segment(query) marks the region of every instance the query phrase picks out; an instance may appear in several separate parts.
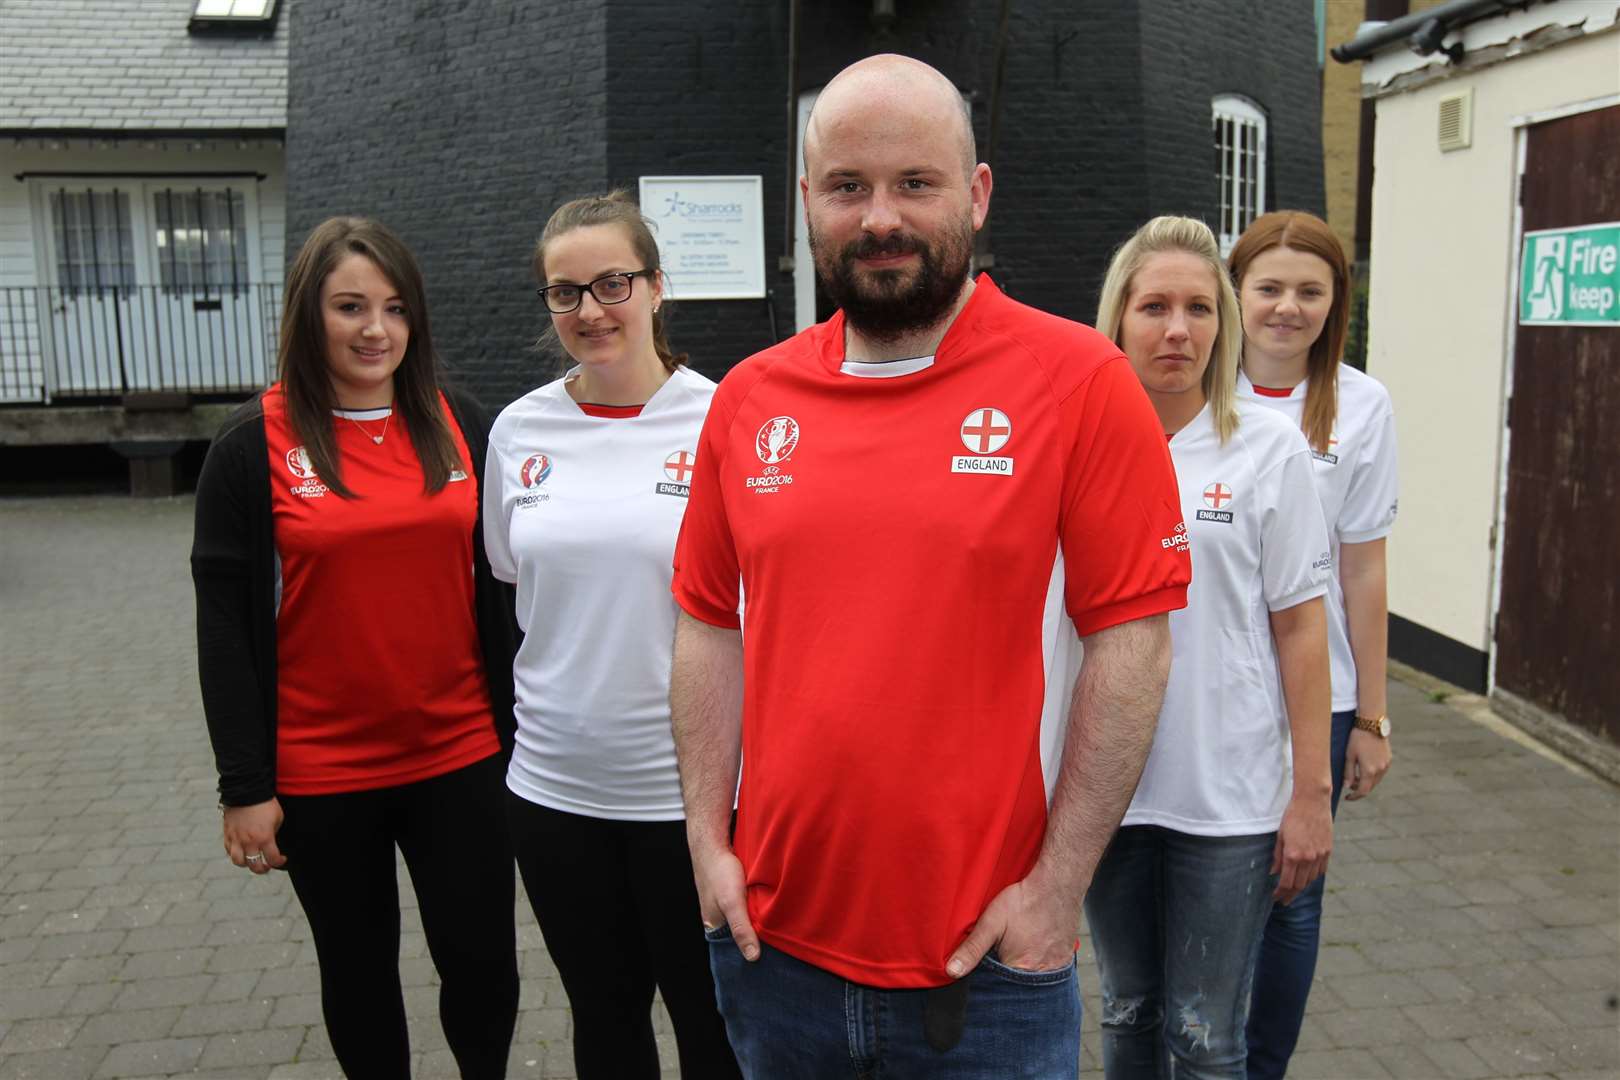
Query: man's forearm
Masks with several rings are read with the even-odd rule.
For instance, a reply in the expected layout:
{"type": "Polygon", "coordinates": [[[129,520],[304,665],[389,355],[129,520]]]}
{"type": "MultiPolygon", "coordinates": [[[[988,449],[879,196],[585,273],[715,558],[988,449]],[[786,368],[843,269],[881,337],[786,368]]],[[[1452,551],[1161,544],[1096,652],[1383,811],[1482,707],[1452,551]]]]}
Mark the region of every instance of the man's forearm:
{"type": "Polygon", "coordinates": [[[1085,639],[1085,654],[1071,707],[1059,775],[1050,810],[1042,851],[1031,877],[1070,896],[1077,906],[1135,791],[1151,747],[1169,673],[1171,646],[1167,614],[1135,620],[1101,631],[1085,639]]]}
{"type": "Polygon", "coordinates": [[[741,632],[713,626],[680,611],[677,616],[670,696],[672,725],[690,845],[696,851],[729,847],[729,824],[735,798],[740,763],[743,672],[741,632]]]}

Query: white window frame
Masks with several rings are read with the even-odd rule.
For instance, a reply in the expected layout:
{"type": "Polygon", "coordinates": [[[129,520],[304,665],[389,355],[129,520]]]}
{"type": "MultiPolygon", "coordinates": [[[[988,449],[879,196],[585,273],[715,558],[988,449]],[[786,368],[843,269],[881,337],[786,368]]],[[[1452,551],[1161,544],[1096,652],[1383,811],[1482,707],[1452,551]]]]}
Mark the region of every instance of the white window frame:
{"type": "Polygon", "coordinates": [[[1237,239],[1252,221],[1266,210],[1267,140],[1268,121],[1264,111],[1251,99],[1235,94],[1222,94],[1212,98],[1212,131],[1216,160],[1218,234],[1223,256],[1229,254],[1237,239]]]}

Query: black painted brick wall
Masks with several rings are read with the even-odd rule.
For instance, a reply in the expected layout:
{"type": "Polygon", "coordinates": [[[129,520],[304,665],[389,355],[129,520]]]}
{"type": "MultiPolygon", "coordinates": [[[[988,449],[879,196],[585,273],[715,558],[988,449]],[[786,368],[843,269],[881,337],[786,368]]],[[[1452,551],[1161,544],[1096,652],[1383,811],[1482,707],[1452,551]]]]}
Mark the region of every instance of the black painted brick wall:
{"type": "Polygon", "coordinates": [[[579,191],[600,189],[606,179],[606,12],[599,0],[526,2],[356,0],[342,4],[300,5],[291,23],[287,150],[289,261],[313,226],[334,213],[359,213],[378,218],[397,230],[416,253],[426,276],[435,342],[454,377],[494,407],[543,382],[555,365],[527,349],[542,327],[543,314],[528,267],[533,242],[553,207],[579,191]]]}
{"type": "MultiPolygon", "coordinates": [[[[413,4],[389,0],[353,0],[343,6],[301,8],[292,24],[288,146],[289,258],[308,229],[331,212],[369,212],[399,229],[425,264],[439,348],[459,377],[495,407],[554,374],[554,365],[526,350],[543,324],[527,266],[530,246],[544,220],[560,201],[657,174],[760,174],[764,177],[766,269],[779,334],[793,329],[793,275],[777,271],[787,212],[802,226],[802,207],[787,190],[787,2],[704,0],[652,5],[626,0],[413,4]]],[[[1010,18],[999,146],[988,145],[999,0],[939,0],[898,4],[899,19],[886,34],[873,29],[866,0],[807,2],[801,33],[799,90],[821,86],[851,60],[879,51],[901,51],[935,64],[970,96],[980,152],[994,174],[989,243],[998,284],[1022,301],[1089,321],[1108,255],[1135,226],[1156,212],[1185,212],[1213,219],[1216,198],[1209,119],[1210,97],[1229,90],[1255,99],[1270,115],[1270,205],[1322,210],[1319,87],[1311,8],[1252,0],[1189,0],[1173,5],[1137,0],[1019,0],[1010,18]]],[[[677,303],[670,336],[700,370],[716,375],[774,339],[767,301],[677,303]]]]}

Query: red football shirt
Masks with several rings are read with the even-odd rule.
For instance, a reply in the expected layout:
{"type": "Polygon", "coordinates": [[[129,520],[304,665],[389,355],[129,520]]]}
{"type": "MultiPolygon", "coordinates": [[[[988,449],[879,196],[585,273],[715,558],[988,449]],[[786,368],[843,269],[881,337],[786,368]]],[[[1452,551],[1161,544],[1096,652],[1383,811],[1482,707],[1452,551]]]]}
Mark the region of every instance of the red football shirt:
{"type": "Polygon", "coordinates": [[[927,367],[896,378],[859,378],[844,374],[842,314],[740,364],[720,385],[704,428],[676,561],[673,591],[686,612],[715,626],[738,627],[739,577],[745,597],[743,767],[735,845],[747,873],[750,918],[767,943],[854,981],[891,988],[944,985],[946,960],[997,892],[1026,875],[1039,853],[1058,738],[1042,728],[1065,721],[1067,698],[1050,684],[1074,678],[1055,643],[1060,619],[1069,638],[1184,605],[1190,571],[1173,469],[1157,418],[1127,361],[1113,344],[1089,328],[1016,304],[983,277],[927,367]]]}
{"type": "Polygon", "coordinates": [[[438,776],[498,751],[474,612],[472,532],[478,513],[478,481],[465,442],[453,421],[450,425],[462,463],[439,494],[425,494],[423,472],[404,424],[389,423],[382,445],[370,437],[383,431],[382,417],[357,423],[337,417],[334,427],[345,483],[358,498],[345,499],[329,491],[311,469],[288,419],[279,383],[264,393],[263,406],[271,472],[273,531],[279,566],[277,789],[291,795],[329,794],[403,784],[438,776]]]}

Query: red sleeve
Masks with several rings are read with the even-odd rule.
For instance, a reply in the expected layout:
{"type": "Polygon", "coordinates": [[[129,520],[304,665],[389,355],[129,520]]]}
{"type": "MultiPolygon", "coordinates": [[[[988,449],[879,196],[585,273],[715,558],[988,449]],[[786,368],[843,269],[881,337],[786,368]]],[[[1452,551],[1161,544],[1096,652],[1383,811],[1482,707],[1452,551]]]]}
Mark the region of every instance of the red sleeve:
{"type": "Polygon", "coordinates": [[[679,606],[696,619],[719,627],[739,629],[739,566],[720,481],[733,413],[724,382],[712,402],[699,439],[689,497],[675,549],[672,591],[679,606]]]}
{"type": "Polygon", "coordinates": [[[1072,442],[1064,485],[1060,538],[1066,575],[1066,607],[1081,637],[1132,620],[1184,607],[1192,571],[1174,469],[1160,422],[1128,361],[1121,355],[1106,361],[1060,405],[1060,415],[1072,442]]]}

